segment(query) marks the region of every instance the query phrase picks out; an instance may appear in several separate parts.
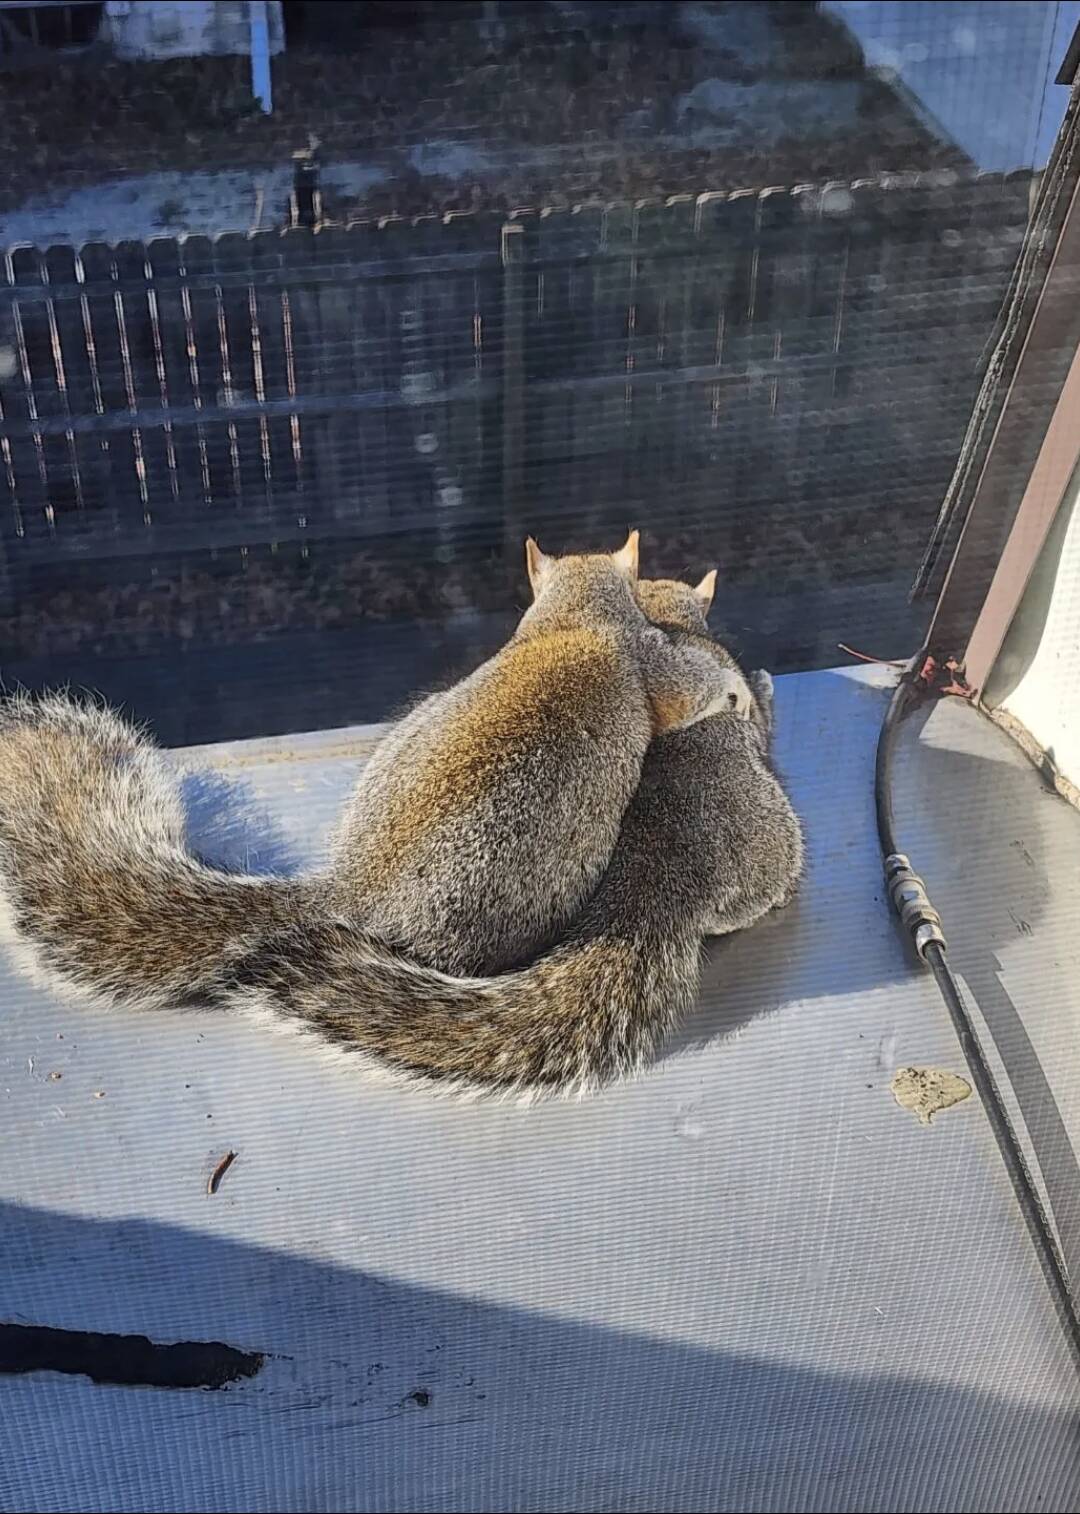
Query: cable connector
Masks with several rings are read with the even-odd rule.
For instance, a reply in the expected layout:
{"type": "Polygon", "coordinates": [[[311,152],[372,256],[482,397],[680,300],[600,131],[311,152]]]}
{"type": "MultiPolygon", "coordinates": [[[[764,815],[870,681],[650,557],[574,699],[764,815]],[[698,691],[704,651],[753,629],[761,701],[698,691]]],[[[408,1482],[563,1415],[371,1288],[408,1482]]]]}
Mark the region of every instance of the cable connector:
{"type": "Polygon", "coordinates": [[[884,866],[886,882],[894,909],[911,938],[920,957],[925,959],[927,948],[935,942],[945,949],[947,943],[943,931],[940,916],[932,906],[923,879],[914,872],[906,855],[893,852],[885,858],[884,866]]]}

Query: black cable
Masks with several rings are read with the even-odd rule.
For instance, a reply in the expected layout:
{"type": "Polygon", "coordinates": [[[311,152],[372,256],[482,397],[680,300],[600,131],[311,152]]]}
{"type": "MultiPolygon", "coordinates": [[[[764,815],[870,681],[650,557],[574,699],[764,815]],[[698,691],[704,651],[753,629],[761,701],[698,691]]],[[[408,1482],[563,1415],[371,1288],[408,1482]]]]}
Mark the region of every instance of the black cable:
{"type": "Polygon", "coordinates": [[[976,1090],[988,1120],[1053,1299],[1077,1369],[1080,1374],[1080,1314],[1061,1250],[1004,1100],[948,961],[940,919],[932,906],[921,879],[912,870],[906,856],[897,850],[892,799],[891,770],[898,729],[904,717],[917,701],[910,674],[905,674],[893,695],[879,733],[875,764],[875,805],[879,840],[890,897],[921,958],[929,965],[948,1011],[976,1090]]]}
{"type": "Polygon", "coordinates": [[[875,806],[879,843],[883,859],[897,853],[891,786],[891,764],[897,726],[915,699],[909,675],[905,673],[897,684],[884,717],[877,744],[875,762],[875,806]]]}

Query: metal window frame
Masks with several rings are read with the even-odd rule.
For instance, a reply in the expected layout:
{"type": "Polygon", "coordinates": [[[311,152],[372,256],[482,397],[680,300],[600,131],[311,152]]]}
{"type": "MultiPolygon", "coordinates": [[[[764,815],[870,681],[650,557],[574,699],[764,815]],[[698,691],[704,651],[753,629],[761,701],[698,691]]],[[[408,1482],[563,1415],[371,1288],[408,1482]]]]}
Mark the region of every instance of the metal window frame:
{"type": "Polygon", "coordinates": [[[965,655],[965,676],[972,689],[982,694],[1070,482],[1080,464],[1080,352],[1078,348],[1026,487],[1016,517],[972,632],[965,655]]]}
{"type": "Polygon", "coordinates": [[[923,591],[964,494],[970,498],[937,599],[924,649],[942,663],[951,658],[963,666],[969,686],[981,693],[1080,456],[1080,90],[1077,86],[1034,211],[1026,261],[1022,259],[999,330],[999,338],[953,482],[914,593],[923,591]]]}

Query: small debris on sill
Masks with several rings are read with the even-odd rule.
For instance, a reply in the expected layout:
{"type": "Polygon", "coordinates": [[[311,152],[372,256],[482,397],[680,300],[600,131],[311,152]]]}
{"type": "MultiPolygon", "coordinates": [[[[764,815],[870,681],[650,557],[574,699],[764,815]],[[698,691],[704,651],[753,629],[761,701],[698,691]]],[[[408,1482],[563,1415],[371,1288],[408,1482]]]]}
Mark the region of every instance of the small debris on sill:
{"type": "Polygon", "coordinates": [[[898,1105],[914,1114],[922,1125],[929,1126],[935,1114],[967,1099],[971,1094],[971,1086],[966,1080],[946,1070],[933,1067],[909,1067],[898,1068],[889,1086],[898,1105]]]}
{"type": "Polygon", "coordinates": [[[229,1150],[216,1165],[209,1177],[207,1184],[207,1193],[209,1197],[217,1194],[222,1178],[236,1159],[236,1151],[229,1150]]]}

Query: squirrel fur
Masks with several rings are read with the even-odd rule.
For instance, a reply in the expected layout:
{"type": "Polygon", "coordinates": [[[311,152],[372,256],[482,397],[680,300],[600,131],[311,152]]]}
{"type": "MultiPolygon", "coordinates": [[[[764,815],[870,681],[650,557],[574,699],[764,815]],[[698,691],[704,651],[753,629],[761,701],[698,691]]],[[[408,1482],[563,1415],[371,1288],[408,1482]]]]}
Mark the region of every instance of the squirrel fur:
{"type": "Polygon", "coordinates": [[[296,879],[253,878],[206,865],[188,850],[177,776],[164,754],[118,714],[62,695],[14,696],[0,706],[0,916],[17,961],[41,981],[100,1003],[152,1008],[194,1003],[238,1009],[275,1028],[299,1031],[375,1070],[449,1089],[529,1095],[587,1091],[641,1068],[694,997],[702,937],[744,927],[790,898],[802,869],[800,826],[770,764],[771,682],[760,674],[747,687],[732,657],[707,635],[704,613],[713,588],[708,579],[696,590],[671,582],[636,584],[636,603],[667,641],[635,717],[634,741],[646,730],[638,776],[594,886],[554,946],[509,971],[464,977],[428,963],[370,926],[366,901],[341,873],[342,839],[327,873],[296,879]],[[663,688],[671,653],[735,676],[751,697],[726,713],[732,679],[718,681],[725,712],[662,731],[652,741],[651,689],[663,688]]]}
{"type": "Polygon", "coordinates": [[[615,847],[622,819],[640,779],[647,749],[655,734],[690,724],[724,708],[748,716],[752,697],[737,667],[721,665],[708,649],[674,639],[649,622],[635,599],[639,535],[633,531],[621,551],[607,555],[548,557],[530,539],[526,558],[535,599],[507,645],[454,688],[425,700],[402,721],[366,768],[344,817],[333,852],[332,893],[347,913],[361,900],[365,927],[418,962],[455,974],[491,974],[527,961],[561,934],[595,889],[615,847]]]}

